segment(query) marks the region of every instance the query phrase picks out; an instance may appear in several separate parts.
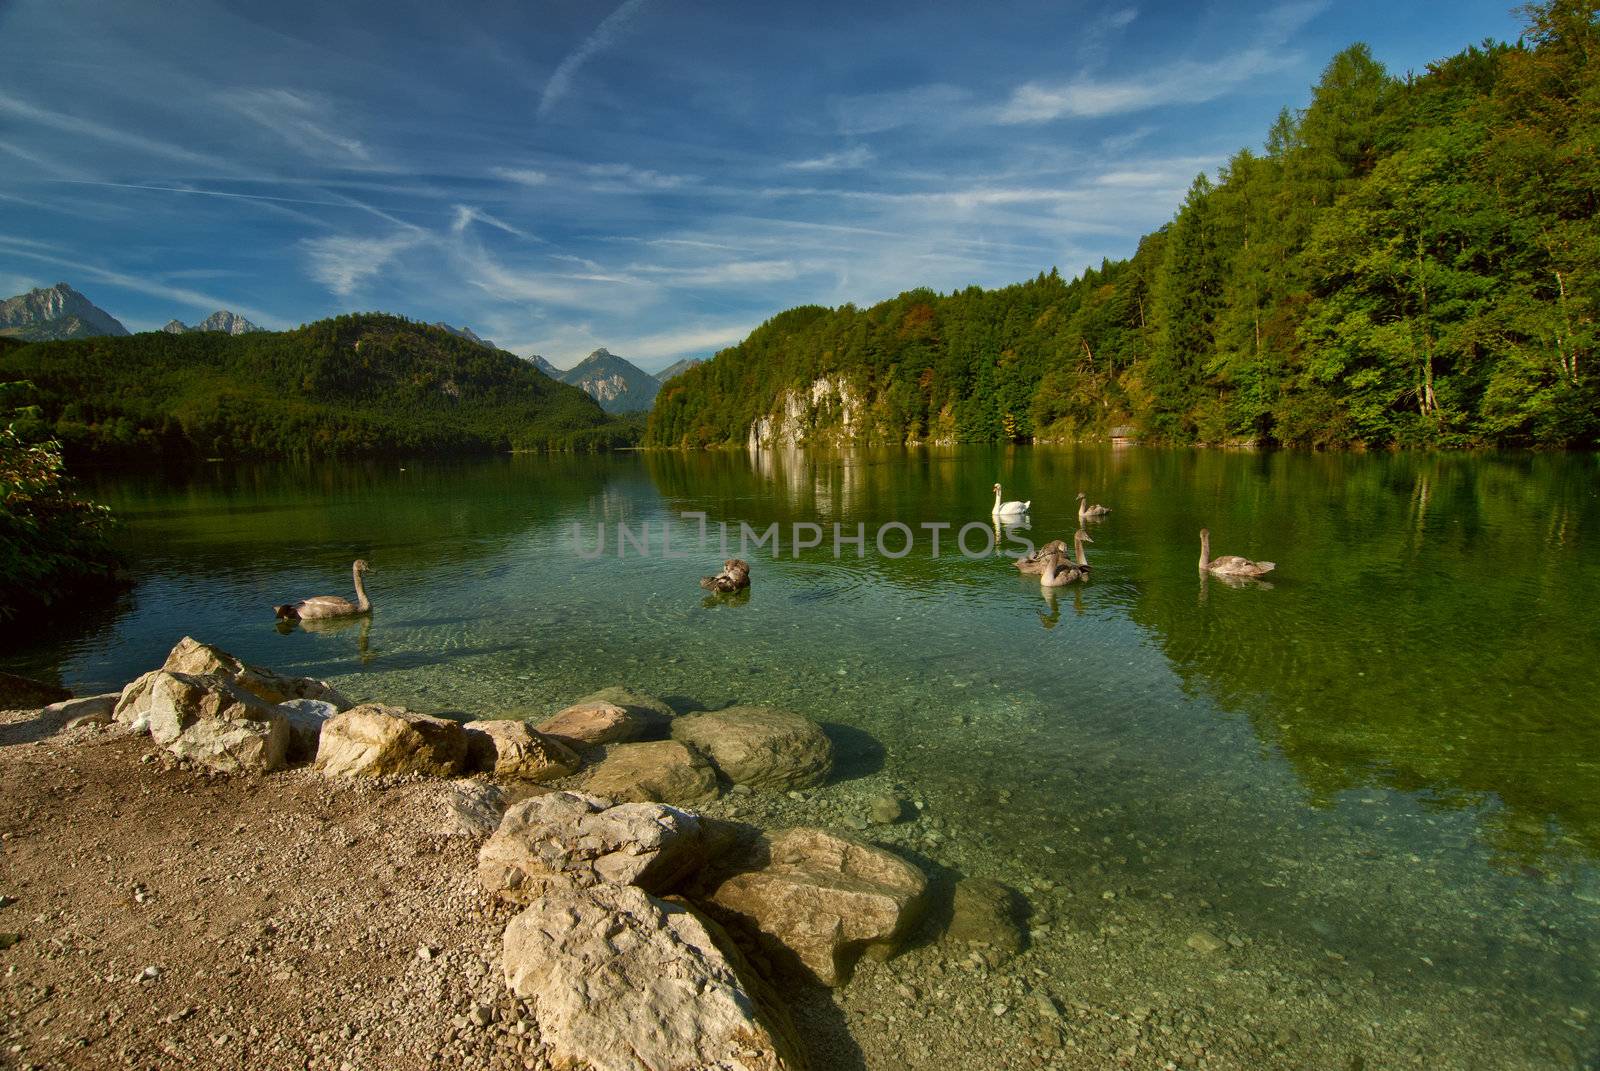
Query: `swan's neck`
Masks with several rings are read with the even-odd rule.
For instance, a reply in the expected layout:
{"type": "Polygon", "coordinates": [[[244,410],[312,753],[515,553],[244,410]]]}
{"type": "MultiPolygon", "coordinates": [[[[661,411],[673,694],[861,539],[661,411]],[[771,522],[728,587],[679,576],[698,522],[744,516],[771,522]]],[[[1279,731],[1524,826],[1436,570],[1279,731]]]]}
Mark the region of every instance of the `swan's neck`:
{"type": "Polygon", "coordinates": [[[1084,542],[1082,536],[1075,536],[1075,549],[1076,553],[1075,557],[1076,563],[1080,566],[1084,566],[1088,564],[1086,558],[1084,548],[1084,542]]]}
{"type": "Polygon", "coordinates": [[[998,487],[995,493],[994,508],[994,512],[999,513],[1002,503],[1002,492],[998,487]]]}
{"type": "Polygon", "coordinates": [[[370,608],[370,602],[364,588],[361,570],[353,568],[353,578],[357,599],[358,611],[367,612],[370,608]]]}
{"type": "Polygon", "coordinates": [[[1207,568],[1209,564],[1209,535],[1201,535],[1201,550],[1199,562],[1199,568],[1203,570],[1207,568]]]}

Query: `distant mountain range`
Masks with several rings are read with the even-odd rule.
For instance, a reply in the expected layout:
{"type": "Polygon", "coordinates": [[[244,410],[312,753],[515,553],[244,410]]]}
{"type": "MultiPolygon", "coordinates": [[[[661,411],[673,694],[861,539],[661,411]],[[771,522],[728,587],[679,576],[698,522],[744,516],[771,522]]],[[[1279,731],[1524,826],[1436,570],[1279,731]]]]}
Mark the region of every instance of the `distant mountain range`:
{"type": "Polygon", "coordinates": [[[103,336],[126,336],[130,334],[126,327],[65,282],[0,301],[0,336],[17,338],[29,341],[44,341],[103,336]]]}
{"type": "Polygon", "coordinates": [[[661,387],[659,380],[626,360],[600,347],[572,369],[557,376],[561,381],[581,388],[597,401],[603,410],[613,413],[648,411],[661,387]]]}
{"type": "MultiPolygon", "coordinates": [[[[0,301],[0,336],[29,342],[130,335],[126,327],[65,282],[0,301]]],[[[649,411],[663,383],[702,362],[692,357],[675,362],[655,377],[604,348],[598,348],[571,370],[563,371],[537,353],[524,360],[553,380],[583,389],[609,414],[649,411]]],[[[219,310],[191,327],[174,318],[160,330],[169,334],[218,333],[234,336],[265,330],[229,310],[219,310]]],[[[441,321],[431,325],[450,335],[498,352],[499,347],[467,326],[455,327],[441,321]]]]}
{"type": "Polygon", "coordinates": [[[162,329],[165,333],[180,334],[192,332],[221,332],[231,335],[237,335],[264,330],[244,317],[227,310],[218,310],[194,326],[188,326],[176,319],[169,321],[162,329]]]}

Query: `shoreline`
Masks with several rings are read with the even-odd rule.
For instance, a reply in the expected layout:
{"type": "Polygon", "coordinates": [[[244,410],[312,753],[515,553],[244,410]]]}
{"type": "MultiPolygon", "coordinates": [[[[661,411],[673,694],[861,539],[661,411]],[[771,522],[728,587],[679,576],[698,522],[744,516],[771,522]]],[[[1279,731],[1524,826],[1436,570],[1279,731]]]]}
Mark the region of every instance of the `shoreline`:
{"type": "MultiPolygon", "coordinates": [[[[500,975],[500,933],[516,910],[494,900],[473,879],[478,839],[448,832],[450,781],[411,777],[335,782],[305,765],[265,775],[216,775],[187,770],[123,727],[58,729],[34,711],[0,713],[0,844],[7,866],[0,929],[22,937],[0,955],[5,1028],[0,1050],[9,1067],[171,1066],[331,1068],[550,1068],[531,1009],[510,998],[500,975]]],[[[922,867],[942,901],[957,876],[992,875],[1027,897],[1029,942],[1015,957],[954,943],[940,935],[948,916],[935,907],[899,954],[882,964],[863,959],[849,984],[833,990],[786,980],[779,985],[815,1071],[977,1068],[1471,1067],[1485,1021],[1459,1039],[1430,1031],[1431,1000],[1403,1012],[1360,965],[1225,923],[1226,915],[1173,903],[1154,889],[1050,878],[1051,860],[994,873],[981,838],[962,827],[996,826],[996,815],[925,812],[862,833],[856,818],[873,795],[907,788],[879,770],[794,793],[733,793],[692,810],[770,831],[801,824],[850,830],[922,867]]],[[[1492,1066],[1575,1066],[1577,1052],[1529,1039],[1501,1038],[1492,1066]]],[[[1462,1024],[1485,1013],[1480,1000],[1461,998],[1462,1024]]]]}

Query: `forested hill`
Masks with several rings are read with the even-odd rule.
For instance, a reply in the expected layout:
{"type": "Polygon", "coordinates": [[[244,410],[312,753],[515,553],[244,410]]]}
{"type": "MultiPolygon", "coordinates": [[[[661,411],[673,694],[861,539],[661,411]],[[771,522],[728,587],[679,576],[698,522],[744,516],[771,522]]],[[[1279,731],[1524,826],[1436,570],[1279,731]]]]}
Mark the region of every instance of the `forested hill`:
{"type": "Polygon", "coordinates": [[[1514,46],[1485,42],[1404,79],[1391,76],[1358,44],[1331,60],[1303,113],[1282,112],[1259,153],[1241,149],[1214,180],[1199,176],[1173,221],[1142,240],[1132,260],[1104,264],[1069,282],[1052,272],[999,291],[909,292],[869,309],[805,307],[782,312],[738,345],[665,384],[651,416],[646,442],[667,445],[1094,438],[1129,424],[1148,440],[1175,443],[1269,442],[1313,446],[1596,445],[1600,427],[1600,377],[1595,366],[1600,275],[1600,23],[1595,0],[1570,0],[1530,7],[1524,41],[1514,46]]]}
{"type": "Polygon", "coordinates": [[[344,315],[285,332],[171,334],[151,332],[128,336],[36,343],[0,351],[0,381],[30,380],[40,412],[26,436],[54,435],[65,443],[68,459],[287,458],[412,453],[478,453],[519,449],[602,449],[636,441],[639,429],[606,414],[582,390],[555,382],[521,359],[452,335],[436,327],[383,314],[344,315]]]}

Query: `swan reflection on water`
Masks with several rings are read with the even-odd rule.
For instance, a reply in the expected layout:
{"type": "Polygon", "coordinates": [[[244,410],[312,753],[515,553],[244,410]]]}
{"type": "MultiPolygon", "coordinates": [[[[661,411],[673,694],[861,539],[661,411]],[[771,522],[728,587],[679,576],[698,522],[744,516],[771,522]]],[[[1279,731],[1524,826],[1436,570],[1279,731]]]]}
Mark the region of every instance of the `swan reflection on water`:
{"type": "MultiPolygon", "coordinates": [[[[1037,612],[1042,627],[1047,630],[1055,628],[1060,620],[1061,615],[1056,588],[1040,588],[1049,612],[1037,612]]],[[[1074,615],[1081,617],[1085,614],[1081,586],[1071,587],[1074,615]]]]}
{"type": "Polygon", "coordinates": [[[363,664],[371,660],[370,641],[372,619],[369,613],[357,616],[302,619],[279,619],[275,624],[276,631],[286,636],[296,631],[301,631],[312,634],[332,636],[356,628],[360,628],[356,638],[356,645],[363,664]]]}
{"type": "Polygon", "coordinates": [[[709,609],[743,606],[749,602],[751,595],[751,590],[748,586],[731,592],[715,592],[702,598],[701,603],[702,608],[709,609]]]}
{"type": "Polygon", "coordinates": [[[1202,571],[1199,575],[1200,579],[1199,604],[1205,605],[1208,598],[1208,585],[1212,580],[1234,589],[1251,589],[1272,590],[1275,585],[1268,580],[1249,576],[1202,571]]]}

